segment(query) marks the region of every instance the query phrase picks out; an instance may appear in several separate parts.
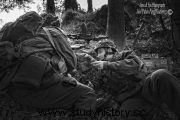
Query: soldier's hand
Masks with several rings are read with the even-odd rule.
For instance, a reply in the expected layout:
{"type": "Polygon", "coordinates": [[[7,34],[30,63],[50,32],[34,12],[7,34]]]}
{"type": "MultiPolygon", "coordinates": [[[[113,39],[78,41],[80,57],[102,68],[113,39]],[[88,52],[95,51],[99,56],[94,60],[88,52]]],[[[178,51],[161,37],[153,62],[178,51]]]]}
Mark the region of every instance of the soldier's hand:
{"type": "Polygon", "coordinates": [[[83,56],[87,58],[92,62],[95,62],[97,60],[91,56],[92,55],[86,54],[83,56]]]}
{"type": "Polygon", "coordinates": [[[94,61],[96,62],[92,62],[92,65],[97,68],[99,69],[103,69],[104,62],[107,62],[105,61],[94,61]]]}

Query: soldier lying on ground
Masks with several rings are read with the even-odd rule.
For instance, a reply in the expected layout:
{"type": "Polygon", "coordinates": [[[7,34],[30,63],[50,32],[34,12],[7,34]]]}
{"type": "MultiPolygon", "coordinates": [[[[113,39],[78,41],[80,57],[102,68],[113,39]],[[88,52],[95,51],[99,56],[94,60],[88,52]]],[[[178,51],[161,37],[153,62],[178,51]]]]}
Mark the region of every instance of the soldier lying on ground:
{"type": "Polygon", "coordinates": [[[146,100],[154,105],[159,105],[163,103],[167,104],[167,105],[176,115],[180,116],[180,81],[168,71],[163,69],[158,70],[148,75],[146,73],[146,68],[142,61],[132,51],[124,51],[118,52],[113,42],[109,40],[103,40],[105,41],[100,41],[95,49],[97,56],[98,61],[93,62],[92,65],[101,70],[102,75],[107,78],[108,78],[106,82],[109,87],[109,91],[111,95],[113,95],[115,100],[119,103],[121,104],[125,101],[135,96],[139,96],[145,100],[146,100]]]}
{"type": "Polygon", "coordinates": [[[96,102],[96,96],[93,89],[87,86],[82,84],[68,74],[76,67],[76,57],[70,47],[67,41],[67,38],[60,29],[53,27],[49,25],[42,27],[42,19],[37,13],[33,12],[29,12],[22,16],[13,23],[5,30],[1,41],[0,42],[0,50],[4,52],[0,52],[1,61],[0,76],[0,90],[6,89],[9,94],[19,103],[26,106],[37,108],[45,108],[52,109],[56,108],[69,109],[73,107],[80,109],[94,109],[96,102]]]}

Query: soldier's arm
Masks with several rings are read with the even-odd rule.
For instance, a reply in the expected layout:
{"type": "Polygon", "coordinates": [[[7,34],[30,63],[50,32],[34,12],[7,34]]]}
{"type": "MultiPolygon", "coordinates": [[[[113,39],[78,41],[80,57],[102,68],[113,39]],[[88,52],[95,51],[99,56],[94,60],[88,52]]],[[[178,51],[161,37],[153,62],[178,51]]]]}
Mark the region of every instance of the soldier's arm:
{"type": "Polygon", "coordinates": [[[120,60],[118,60],[114,62],[108,62],[110,61],[104,62],[103,68],[106,69],[108,69],[120,72],[121,73],[123,73],[127,75],[136,74],[141,68],[141,66],[142,68],[144,64],[143,63],[138,56],[136,56],[134,52],[128,51],[129,52],[124,52],[120,54],[120,60]]]}

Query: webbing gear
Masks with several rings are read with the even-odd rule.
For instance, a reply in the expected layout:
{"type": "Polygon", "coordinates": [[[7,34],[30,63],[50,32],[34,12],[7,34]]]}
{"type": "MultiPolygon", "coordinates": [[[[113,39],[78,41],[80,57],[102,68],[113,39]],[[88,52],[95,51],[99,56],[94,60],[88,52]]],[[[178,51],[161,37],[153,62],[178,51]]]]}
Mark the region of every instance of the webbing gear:
{"type": "Polygon", "coordinates": [[[62,72],[64,71],[69,72],[76,68],[77,64],[77,60],[76,57],[69,44],[67,41],[66,37],[58,28],[54,28],[48,27],[49,28],[43,27],[43,31],[44,30],[48,37],[48,39],[51,44],[55,50],[57,54],[62,60],[61,59],[58,65],[62,67],[63,68],[65,69],[62,71],[62,72]],[[51,34],[50,32],[52,32],[53,35],[59,37],[57,36],[61,37],[58,39],[54,39],[51,34]],[[64,66],[67,65],[67,67],[64,66]],[[63,62],[64,64],[62,64],[63,62]],[[64,68],[68,68],[66,69],[64,68]],[[65,60],[65,63],[64,62],[65,60]]]}
{"type": "MultiPolygon", "coordinates": [[[[60,61],[58,62],[58,66],[61,73],[66,73],[67,71],[67,69],[64,59],[61,57],[60,61]]],[[[44,32],[45,31],[48,36],[50,42],[54,49],[57,51],[57,49],[54,42],[52,37],[48,29],[44,27],[43,28],[44,32]]],[[[61,53],[60,56],[63,56],[61,53]]],[[[58,51],[57,54],[59,53],[58,51]]]]}

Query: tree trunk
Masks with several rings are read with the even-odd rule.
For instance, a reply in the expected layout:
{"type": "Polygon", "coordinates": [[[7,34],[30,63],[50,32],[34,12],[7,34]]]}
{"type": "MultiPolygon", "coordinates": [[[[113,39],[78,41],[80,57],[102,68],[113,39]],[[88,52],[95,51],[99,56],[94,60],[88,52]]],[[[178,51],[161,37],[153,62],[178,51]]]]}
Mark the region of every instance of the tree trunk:
{"type": "Polygon", "coordinates": [[[174,52],[173,50],[174,56],[175,68],[176,68],[178,69],[174,71],[178,72],[179,75],[180,71],[180,6],[179,8],[180,4],[179,0],[173,0],[171,3],[171,7],[173,11],[172,18],[172,28],[173,32],[174,48],[174,52]]]}
{"type": "Polygon", "coordinates": [[[88,6],[88,12],[93,12],[93,9],[92,0],[87,0],[88,6]]]}
{"type": "Polygon", "coordinates": [[[117,46],[118,50],[120,51],[124,49],[125,45],[125,27],[124,10],[124,0],[108,0],[108,19],[107,30],[107,34],[109,38],[110,39],[114,41],[117,46]]]}
{"type": "Polygon", "coordinates": [[[173,13],[174,12],[172,15],[173,26],[174,30],[173,28],[174,35],[175,40],[174,38],[174,40],[176,49],[179,51],[180,51],[180,6],[179,8],[180,4],[179,0],[174,0],[172,3],[173,7],[172,5],[173,9],[173,13]]]}
{"type": "Polygon", "coordinates": [[[64,4],[65,10],[66,12],[68,9],[77,10],[78,10],[78,7],[77,0],[64,0],[64,4]]]}
{"type": "Polygon", "coordinates": [[[49,14],[51,14],[55,15],[55,5],[54,0],[47,0],[46,8],[46,12],[49,14]]]}

